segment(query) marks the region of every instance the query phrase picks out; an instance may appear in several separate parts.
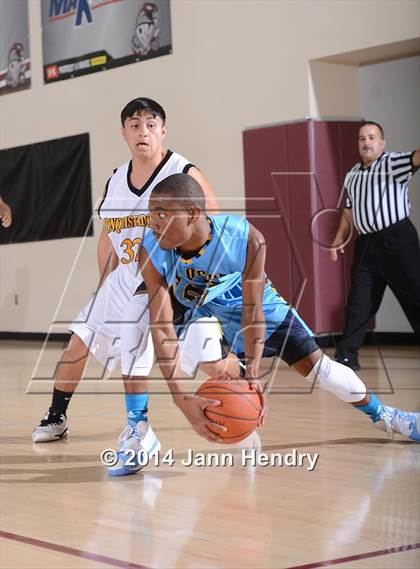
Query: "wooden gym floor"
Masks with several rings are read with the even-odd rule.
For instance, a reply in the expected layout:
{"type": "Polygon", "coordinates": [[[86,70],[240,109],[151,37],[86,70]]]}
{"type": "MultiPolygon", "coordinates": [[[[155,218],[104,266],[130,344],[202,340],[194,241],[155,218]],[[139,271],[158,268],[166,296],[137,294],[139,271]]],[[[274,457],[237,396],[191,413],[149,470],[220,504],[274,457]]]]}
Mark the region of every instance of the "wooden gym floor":
{"type": "MultiPolygon", "coordinates": [[[[4,569],[67,568],[240,568],[311,568],[333,566],[348,568],[414,569],[420,567],[420,445],[401,440],[390,441],[361,413],[318,389],[310,393],[305,382],[282,365],[276,370],[267,421],[259,435],[242,446],[270,453],[320,453],[315,467],[311,472],[305,460],[302,467],[242,465],[244,448],[214,445],[196,436],[170,400],[161,381],[151,381],[150,418],[164,450],[173,449],[175,464],[150,465],[136,476],[110,480],[99,458],[102,449],[116,448],[118,435],[124,425],[123,401],[119,379],[85,379],[69,408],[70,437],[64,441],[32,445],[31,432],[49,406],[52,382],[43,378],[29,383],[42,344],[2,342],[1,347],[1,550],[0,566],[4,569]],[[203,452],[232,453],[234,466],[183,466],[188,448],[203,452]]],[[[420,353],[414,348],[382,348],[380,355],[373,347],[362,350],[360,376],[388,403],[411,411],[420,409],[420,353]]],[[[62,348],[52,343],[42,354],[36,377],[48,377],[62,348]]],[[[99,377],[93,362],[87,374],[99,377]]],[[[195,389],[203,378],[189,383],[195,389]]]]}

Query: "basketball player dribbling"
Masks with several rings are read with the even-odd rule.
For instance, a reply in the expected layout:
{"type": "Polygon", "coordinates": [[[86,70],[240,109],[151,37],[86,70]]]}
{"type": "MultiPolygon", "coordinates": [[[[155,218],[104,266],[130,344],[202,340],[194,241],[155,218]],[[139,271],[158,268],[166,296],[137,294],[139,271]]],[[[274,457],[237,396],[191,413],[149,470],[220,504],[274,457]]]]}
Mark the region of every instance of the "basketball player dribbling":
{"type": "Polygon", "coordinates": [[[368,415],[376,427],[392,435],[396,433],[420,443],[420,413],[408,413],[381,403],[374,393],[369,393],[365,385],[352,369],[332,360],[320,351],[310,330],[295,311],[275,290],[265,274],[265,243],[263,235],[244,218],[231,215],[206,215],[204,193],[197,181],[181,173],[170,176],[155,186],[149,201],[151,231],[146,234],[140,250],[140,267],[149,296],[150,319],[155,349],[162,373],[167,381],[175,403],[189,420],[196,432],[209,440],[222,442],[217,434],[226,429],[210,420],[204,411],[208,404],[202,397],[183,394],[177,381],[179,374],[179,361],[176,345],[177,337],[173,322],[169,287],[177,300],[185,306],[184,327],[202,317],[216,317],[220,322],[226,341],[246,366],[245,378],[251,383],[258,383],[260,358],[278,356],[302,376],[368,415]]]}
{"type": "MultiPolygon", "coordinates": [[[[148,199],[155,185],[171,174],[182,173],[197,180],[204,189],[207,207],[212,211],[218,207],[214,193],[203,174],[182,156],[163,147],[163,142],[166,132],[166,114],[160,104],[148,98],[137,98],[127,104],[121,113],[122,133],[131,153],[131,160],[116,169],[107,183],[104,197],[98,211],[103,226],[98,245],[98,262],[101,281],[95,296],[82,310],[70,326],[72,334],[69,344],[57,366],[54,389],[50,408],[31,436],[36,443],[58,440],[67,433],[67,408],[81,378],[90,352],[105,366],[112,368],[119,360],[124,383],[127,423],[119,439],[119,461],[107,470],[111,476],[120,476],[137,472],[142,467],[135,463],[132,467],[125,464],[128,460],[127,450],[146,450],[150,455],[159,451],[160,444],[148,421],[147,377],[153,364],[154,350],[148,327],[148,298],[142,283],[138,262],[138,247],[144,236],[150,217],[148,213],[148,199]]],[[[210,375],[217,375],[225,371],[237,376],[239,372],[238,359],[229,356],[224,361],[220,340],[220,327],[215,319],[202,319],[184,336],[180,352],[181,368],[191,375],[202,361],[201,369],[210,375]]]]}

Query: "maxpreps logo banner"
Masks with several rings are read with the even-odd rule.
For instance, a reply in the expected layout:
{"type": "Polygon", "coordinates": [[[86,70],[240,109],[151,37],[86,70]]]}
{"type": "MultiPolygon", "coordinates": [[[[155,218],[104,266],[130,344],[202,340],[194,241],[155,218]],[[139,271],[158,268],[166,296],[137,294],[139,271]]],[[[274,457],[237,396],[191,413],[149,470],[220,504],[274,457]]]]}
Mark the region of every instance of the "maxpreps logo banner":
{"type": "Polygon", "coordinates": [[[141,0],[41,0],[43,37],[44,81],[48,83],[119,66],[171,53],[170,0],[156,0],[152,2],[141,0]]]}

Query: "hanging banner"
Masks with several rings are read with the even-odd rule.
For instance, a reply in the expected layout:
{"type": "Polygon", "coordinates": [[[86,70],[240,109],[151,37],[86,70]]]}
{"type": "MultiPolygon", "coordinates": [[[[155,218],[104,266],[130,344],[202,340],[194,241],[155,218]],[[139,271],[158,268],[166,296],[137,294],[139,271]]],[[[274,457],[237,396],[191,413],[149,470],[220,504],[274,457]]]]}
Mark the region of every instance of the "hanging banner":
{"type": "Polygon", "coordinates": [[[13,220],[10,228],[3,228],[0,223],[0,244],[18,243],[92,235],[92,206],[89,133],[85,133],[18,147],[0,150],[0,186],[2,199],[11,208],[13,220]]]}
{"type": "Polygon", "coordinates": [[[31,84],[29,48],[28,0],[0,0],[0,95],[29,88],[31,84]]]}
{"type": "Polygon", "coordinates": [[[170,0],[156,0],[152,2],[141,0],[41,0],[42,15],[44,82],[49,83],[112,68],[171,53],[170,0]]]}

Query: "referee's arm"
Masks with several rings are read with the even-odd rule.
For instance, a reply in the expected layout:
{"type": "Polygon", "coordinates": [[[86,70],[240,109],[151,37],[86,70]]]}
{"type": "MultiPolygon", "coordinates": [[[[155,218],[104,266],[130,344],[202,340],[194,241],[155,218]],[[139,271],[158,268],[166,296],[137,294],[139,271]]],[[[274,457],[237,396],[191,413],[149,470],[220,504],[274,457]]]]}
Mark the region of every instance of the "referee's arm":
{"type": "Polygon", "coordinates": [[[352,209],[347,205],[342,211],[342,212],[338,229],[332,244],[330,253],[332,261],[337,261],[337,250],[344,254],[344,247],[347,243],[351,235],[353,227],[352,209]]]}

